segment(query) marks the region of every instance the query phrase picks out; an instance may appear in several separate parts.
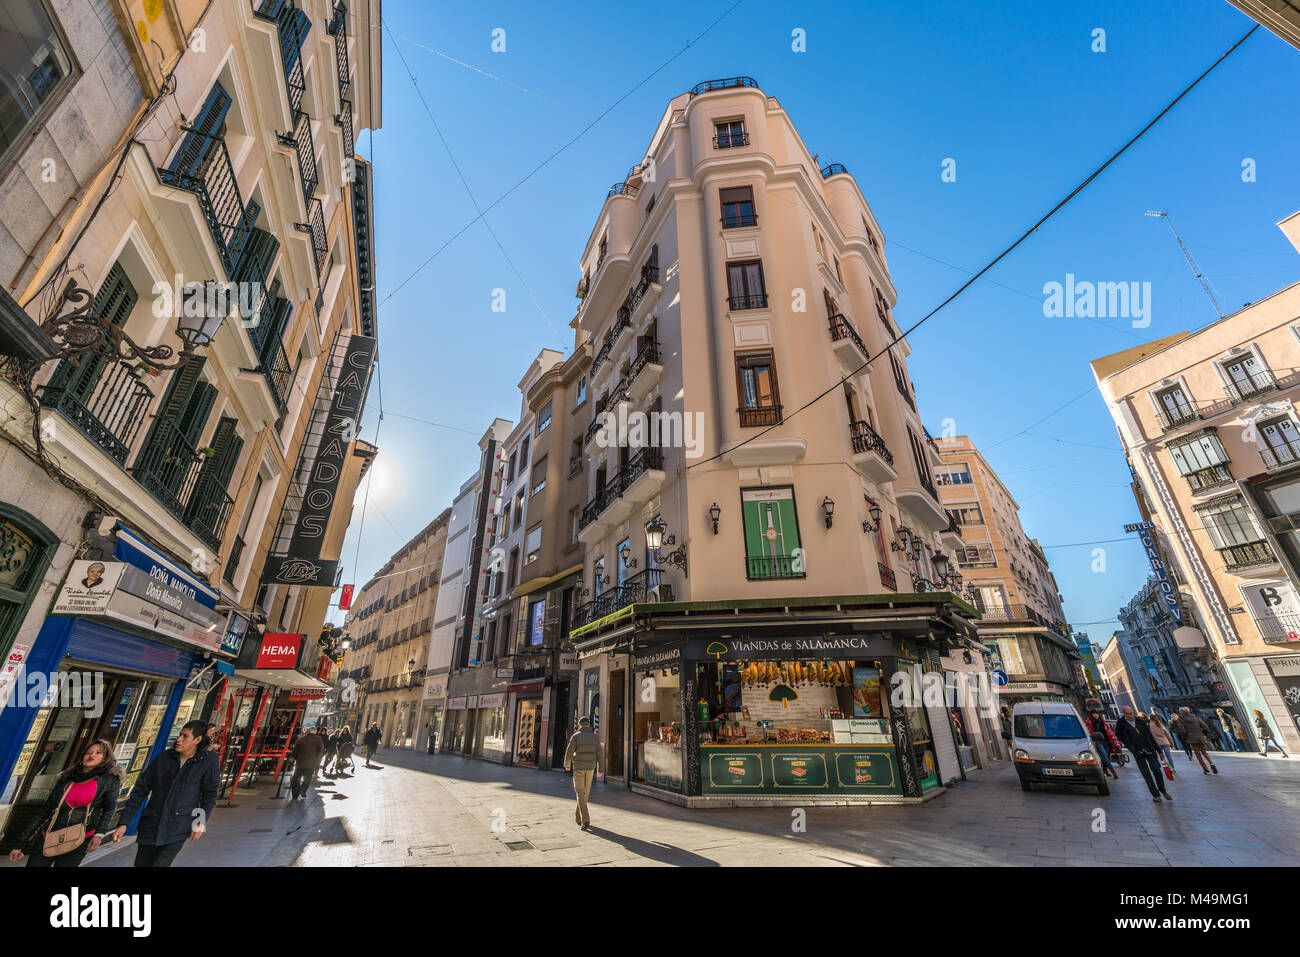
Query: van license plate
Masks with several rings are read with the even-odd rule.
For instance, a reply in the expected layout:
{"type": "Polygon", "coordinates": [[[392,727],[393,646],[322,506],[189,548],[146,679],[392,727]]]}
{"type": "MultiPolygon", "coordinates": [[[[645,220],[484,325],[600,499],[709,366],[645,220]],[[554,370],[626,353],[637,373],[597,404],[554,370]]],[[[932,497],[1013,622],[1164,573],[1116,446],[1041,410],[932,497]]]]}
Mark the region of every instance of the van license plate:
{"type": "Polygon", "coordinates": [[[1042,770],[1044,774],[1064,776],[1073,776],[1074,773],[1072,769],[1066,768],[1043,768],[1042,770]]]}

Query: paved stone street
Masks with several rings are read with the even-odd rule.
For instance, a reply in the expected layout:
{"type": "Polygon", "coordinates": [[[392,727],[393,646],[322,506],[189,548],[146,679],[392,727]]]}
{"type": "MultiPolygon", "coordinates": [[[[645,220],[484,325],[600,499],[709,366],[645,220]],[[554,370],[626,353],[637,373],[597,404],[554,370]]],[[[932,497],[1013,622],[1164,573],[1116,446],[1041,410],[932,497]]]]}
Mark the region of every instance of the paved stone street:
{"type": "MultiPolygon", "coordinates": [[[[1109,798],[1064,789],[1021,791],[1011,765],[971,773],[970,779],[921,807],[809,807],[805,832],[792,833],[792,808],[686,809],[597,783],[592,792],[593,831],[584,834],[574,826],[571,779],[560,773],[494,765],[459,757],[384,751],[379,769],[358,768],[354,778],[322,782],[302,804],[272,800],[272,791],[240,792],[233,810],[219,804],[207,836],[183,851],[174,866],[254,865],[267,866],[772,865],[801,866],[852,865],[1294,865],[1300,861],[1300,834],[1294,826],[1300,806],[1300,760],[1215,754],[1221,774],[1206,777],[1178,752],[1173,804],[1154,805],[1134,766],[1122,770],[1109,798]],[[1093,830],[1096,808],[1105,809],[1104,830],[1093,830]]],[[[86,866],[127,866],[135,853],[128,845],[98,851],[86,866]]]]}

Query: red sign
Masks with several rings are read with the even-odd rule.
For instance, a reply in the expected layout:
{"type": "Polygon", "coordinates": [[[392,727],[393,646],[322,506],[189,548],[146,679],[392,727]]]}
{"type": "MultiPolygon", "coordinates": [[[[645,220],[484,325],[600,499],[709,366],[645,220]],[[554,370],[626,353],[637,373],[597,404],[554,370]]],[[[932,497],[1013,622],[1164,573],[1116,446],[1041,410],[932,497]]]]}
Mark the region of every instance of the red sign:
{"type": "Polygon", "coordinates": [[[263,637],[256,665],[257,669],[293,669],[296,665],[304,635],[300,633],[267,633],[263,637]]]}
{"type": "Polygon", "coordinates": [[[354,584],[348,584],[343,586],[339,606],[339,610],[346,611],[351,609],[354,589],[354,584]]]}
{"type": "Polygon", "coordinates": [[[326,695],[325,689],[294,689],[289,692],[289,700],[316,700],[323,699],[326,695]]]}
{"type": "Polygon", "coordinates": [[[331,668],[333,663],[331,659],[322,655],[316,674],[317,679],[323,681],[328,682],[331,668]]]}

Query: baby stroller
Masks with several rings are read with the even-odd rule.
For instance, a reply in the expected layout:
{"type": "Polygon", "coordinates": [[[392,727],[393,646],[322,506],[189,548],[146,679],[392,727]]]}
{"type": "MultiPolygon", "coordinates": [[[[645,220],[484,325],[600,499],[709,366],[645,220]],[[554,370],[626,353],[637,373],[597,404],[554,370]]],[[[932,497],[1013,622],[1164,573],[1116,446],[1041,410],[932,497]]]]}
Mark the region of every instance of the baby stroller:
{"type": "Polygon", "coordinates": [[[352,754],[354,749],[354,745],[351,741],[341,743],[338,747],[334,765],[334,769],[336,773],[346,770],[347,773],[352,773],[356,770],[352,760],[352,754]]]}

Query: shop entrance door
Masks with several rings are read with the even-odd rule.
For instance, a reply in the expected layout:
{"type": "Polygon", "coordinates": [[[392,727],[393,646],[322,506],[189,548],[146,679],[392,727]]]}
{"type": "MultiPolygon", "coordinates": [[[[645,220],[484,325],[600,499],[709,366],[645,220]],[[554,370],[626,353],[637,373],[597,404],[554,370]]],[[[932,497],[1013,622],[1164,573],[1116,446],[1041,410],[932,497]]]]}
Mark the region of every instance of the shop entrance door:
{"type": "Polygon", "coordinates": [[[625,699],[625,673],[622,669],[610,672],[608,713],[609,713],[607,739],[607,776],[621,778],[625,776],[624,764],[625,736],[624,711],[625,699]]]}
{"type": "Polygon", "coordinates": [[[515,739],[516,746],[515,757],[515,764],[536,767],[538,760],[538,736],[540,725],[541,699],[527,698],[518,701],[518,720],[515,739]]]}
{"type": "Polygon", "coordinates": [[[571,705],[570,682],[566,681],[557,686],[555,711],[551,720],[554,731],[554,739],[552,767],[562,767],[563,757],[567,748],[569,738],[572,734],[573,719],[571,713],[571,705]]]}

